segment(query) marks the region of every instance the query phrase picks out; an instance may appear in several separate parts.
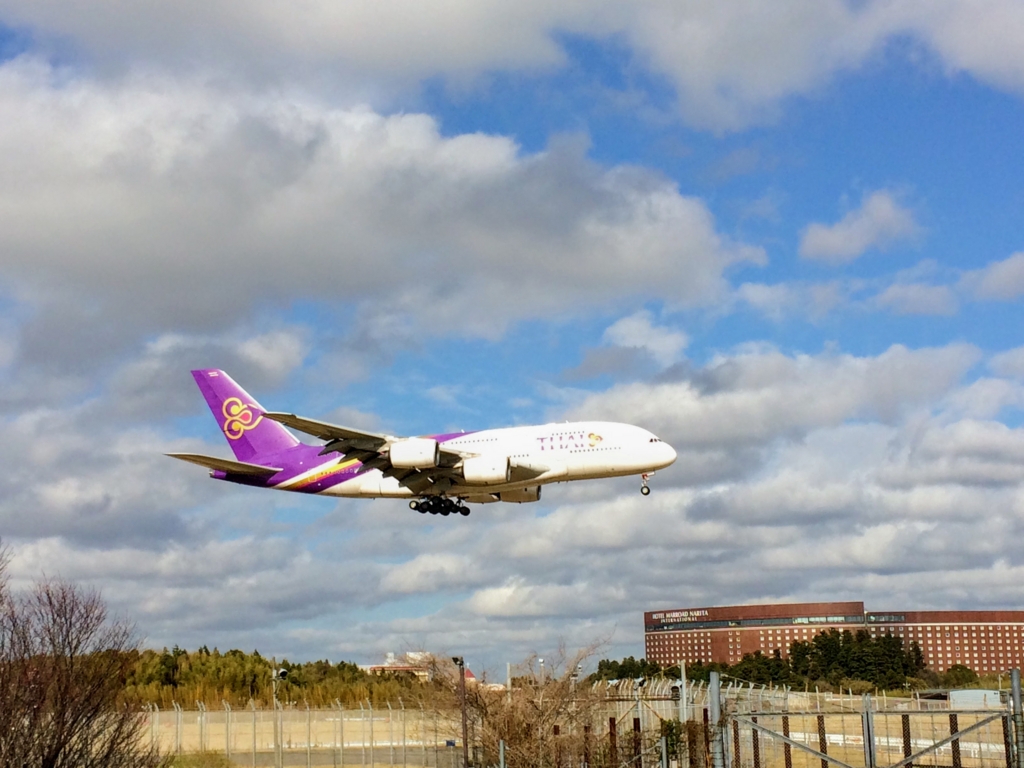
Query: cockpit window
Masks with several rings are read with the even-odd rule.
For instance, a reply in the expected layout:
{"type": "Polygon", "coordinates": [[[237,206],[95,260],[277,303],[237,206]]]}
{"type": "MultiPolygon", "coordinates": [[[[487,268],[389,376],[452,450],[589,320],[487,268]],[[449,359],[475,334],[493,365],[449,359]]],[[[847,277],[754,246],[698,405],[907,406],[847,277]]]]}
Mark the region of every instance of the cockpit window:
{"type": "Polygon", "coordinates": [[[652,438],[648,441],[651,443],[654,443],[661,442],[663,441],[658,438],[652,438]]]}

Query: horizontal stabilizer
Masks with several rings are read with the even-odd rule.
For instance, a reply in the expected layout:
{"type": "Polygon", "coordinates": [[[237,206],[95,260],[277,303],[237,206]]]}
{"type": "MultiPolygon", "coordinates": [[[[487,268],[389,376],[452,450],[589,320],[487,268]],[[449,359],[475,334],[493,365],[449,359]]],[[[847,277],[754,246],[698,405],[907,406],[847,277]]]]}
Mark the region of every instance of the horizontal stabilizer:
{"type": "Polygon", "coordinates": [[[281,472],[282,468],[269,467],[198,454],[182,453],[168,453],[167,456],[202,466],[212,470],[217,470],[232,474],[236,474],[267,477],[281,472]]]}

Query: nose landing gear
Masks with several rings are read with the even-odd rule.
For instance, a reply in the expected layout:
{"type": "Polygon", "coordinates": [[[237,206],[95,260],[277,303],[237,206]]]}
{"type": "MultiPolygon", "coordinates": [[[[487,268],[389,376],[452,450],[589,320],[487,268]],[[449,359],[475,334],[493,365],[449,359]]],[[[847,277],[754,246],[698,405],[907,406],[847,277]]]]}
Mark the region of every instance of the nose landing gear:
{"type": "Polygon", "coordinates": [[[649,488],[648,483],[649,477],[654,473],[645,473],[641,475],[642,483],[640,491],[643,496],[649,496],[651,492],[650,486],[649,488]]]}

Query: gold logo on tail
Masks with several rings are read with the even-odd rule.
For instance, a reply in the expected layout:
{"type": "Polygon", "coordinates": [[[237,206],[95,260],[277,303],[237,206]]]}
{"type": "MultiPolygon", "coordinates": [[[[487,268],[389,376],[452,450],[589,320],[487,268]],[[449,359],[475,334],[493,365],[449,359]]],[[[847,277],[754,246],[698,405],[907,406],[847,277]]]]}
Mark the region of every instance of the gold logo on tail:
{"type": "Polygon", "coordinates": [[[257,426],[262,421],[263,415],[256,416],[249,405],[244,403],[237,396],[225,399],[222,410],[225,419],[223,430],[227,438],[231,440],[237,440],[247,431],[257,426]]]}

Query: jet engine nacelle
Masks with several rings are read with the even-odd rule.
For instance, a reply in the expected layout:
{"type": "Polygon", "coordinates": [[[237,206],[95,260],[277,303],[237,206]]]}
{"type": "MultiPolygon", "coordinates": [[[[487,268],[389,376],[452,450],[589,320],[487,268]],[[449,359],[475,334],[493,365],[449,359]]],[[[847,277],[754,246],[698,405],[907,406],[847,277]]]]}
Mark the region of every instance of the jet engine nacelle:
{"type": "Polygon", "coordinates": [[[393,442],[389,448],[389,455],[392,466],[399,468],[406,468],[423,469],[437,467],[440,459],[440,448],[437,440],[426,438],[409,438],[393,442]]]}
{"type": "Polygon", "coordinates": [[[511,470],[509,456],[490,456],[484,455],[463,459],[462,470],[464,479],[467,484],[492,485],[505,483],[509,482],[511,470]]]}
{"type": "Polygon", "coordinates": [[[542,486],[533,486],[520,489],[502,492],[499,494],[501,502],[525,503],[540,501],[542,486]]]}

